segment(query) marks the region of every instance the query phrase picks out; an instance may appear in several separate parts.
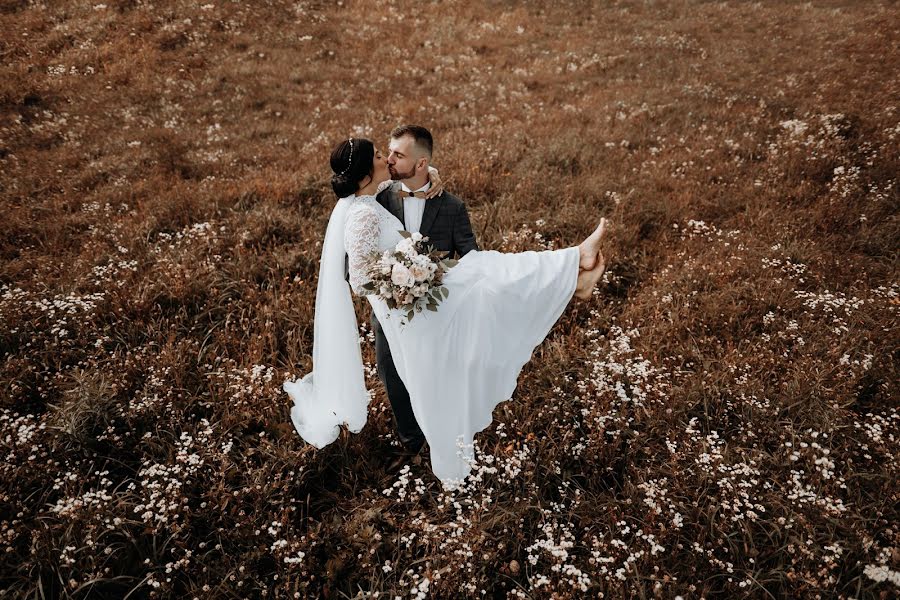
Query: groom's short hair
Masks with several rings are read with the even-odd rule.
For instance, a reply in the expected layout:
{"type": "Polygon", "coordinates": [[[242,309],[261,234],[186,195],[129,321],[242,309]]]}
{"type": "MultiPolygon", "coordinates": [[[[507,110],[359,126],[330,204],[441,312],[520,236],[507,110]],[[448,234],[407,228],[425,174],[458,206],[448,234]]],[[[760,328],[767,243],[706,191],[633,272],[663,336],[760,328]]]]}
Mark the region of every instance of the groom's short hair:
{"type": "Polygon", "coordinates": [[[433,139],[431,133],[424,127],[416,125],[402,125],[395,128],[391,133],[391,137],[396,139],[408,135],[413,137],[416,145],[431,159],[433,148],[433,139]]]}

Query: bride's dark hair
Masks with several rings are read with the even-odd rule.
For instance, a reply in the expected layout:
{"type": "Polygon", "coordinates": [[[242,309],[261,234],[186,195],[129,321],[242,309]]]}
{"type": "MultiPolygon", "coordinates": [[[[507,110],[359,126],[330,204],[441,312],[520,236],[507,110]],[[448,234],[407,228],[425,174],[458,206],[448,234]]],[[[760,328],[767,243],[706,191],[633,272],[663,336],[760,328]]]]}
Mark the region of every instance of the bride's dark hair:
{"type": "Polygon", "coordinates": [[[354,194],[358,191],[360,181],[373,174],[374,145],[370,140],[363,138],[353,138],[340,142],[331,153],[330,163],[331,168],[334,173],[331,183],[335,194],[340,198],[354,194]]]}

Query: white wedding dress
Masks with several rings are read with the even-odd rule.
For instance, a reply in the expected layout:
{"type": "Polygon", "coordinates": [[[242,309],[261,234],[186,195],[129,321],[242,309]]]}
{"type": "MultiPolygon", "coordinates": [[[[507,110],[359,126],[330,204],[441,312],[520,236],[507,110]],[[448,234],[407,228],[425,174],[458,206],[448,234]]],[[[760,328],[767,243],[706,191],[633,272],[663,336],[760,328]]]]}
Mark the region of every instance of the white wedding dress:
{"type": "MultiPolygon", "coordinates": [[[[400,311],[389,309],[382,298],[366,295],[387,339],[395,365],[408,391],[414,415],[429,445],[432,469],[445,489],[455,489],[471,470],[474,435],[491,424],[493,408],[512,396],[520,371],[563,312],[575,292],[579,268],[579,249],[575,247],[552,251],[512,253],[470,251],[443,277],[450,296],[442,301],[436,312],[422,311],[406,324],[400,311]]],[[[344,344],[345,357],[330,366],[324,348],[314,347],[314,372],[298,382],[285,382],[284,387],[294,401],[291,417],[299,434],[319,448],[336,439],[341,422],[357,433],[365,423],[369,396],[364,385],[357,333],[352,346],[344,344]],[[330,371],[325,382],[319,361],[330,371]]],[[[400,241],[403,224],[371,196],[352,196],[339,200],[325,236],[333,252],[328,269],[334,291],[347,284],[334,265],[336,237],[342,237],[349,262],[350,286],[358,294],[366,280],[364,266],[373,252],[391,249],[400,241]]],[[[338,327],[346,327],[324,313],[342,302],[351,302],[347,292],[323,294],[327,249],[324,245],[316,309],[315,339],[326,336],[318,346],[334,343],[338,327]]],[[[351,327],[358,327],[354,316],[351,327]]]]}

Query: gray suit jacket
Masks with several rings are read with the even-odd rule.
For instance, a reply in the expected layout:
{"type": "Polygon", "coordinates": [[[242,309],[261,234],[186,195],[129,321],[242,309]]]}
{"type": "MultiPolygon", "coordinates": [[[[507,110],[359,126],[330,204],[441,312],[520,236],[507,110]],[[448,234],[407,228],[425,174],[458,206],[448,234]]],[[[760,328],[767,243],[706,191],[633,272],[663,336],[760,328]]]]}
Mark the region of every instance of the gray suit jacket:
{"type": "MultiPolygon", "coordinates": [[[[479,249],[469,218],[466,206],[461,199],[445,191],[439,196],[426,200],[419,233],[429,238],[429,242],[435,249],[445,253],[447,258],[460,258],[470,251],[479,249]]],[[[404,223],[403,200],[398,196],[399,185],[395,183],[376,196],[376,201],[404,223]]],[[[345,279],[349,279],[348,262],[345,256],[345,279]]]]}
{"type": "MultiPolygon", "coordinates": [[[[436,249],[446,253],[448,258],[460,258],[470,251],[479,249],[471,225],[465,204],[461,199],[445,191],[439,196],[426,200],[420,231],[423,236],[427,236],[431,245],[436,249]]],[[[376,200],[404,224],[403,199],[398,195],[399,185],[394,184],[376,196],[376,200]]]]}

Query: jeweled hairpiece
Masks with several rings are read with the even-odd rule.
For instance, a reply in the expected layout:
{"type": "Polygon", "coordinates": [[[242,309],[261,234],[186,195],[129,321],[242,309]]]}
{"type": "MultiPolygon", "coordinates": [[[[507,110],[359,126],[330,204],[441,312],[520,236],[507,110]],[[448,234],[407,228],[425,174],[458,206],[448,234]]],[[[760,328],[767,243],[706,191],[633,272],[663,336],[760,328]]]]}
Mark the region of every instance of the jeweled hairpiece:
{"type": "Polygon", "coordinates": [[[353,146],[352,142],[352,138],[349,138],[348,141],[350,145],[350,155],[348,159],[348,166],[342,172],[337,175],[342,176],[348,172],[351,166],[352,162],[353,146]]]}

